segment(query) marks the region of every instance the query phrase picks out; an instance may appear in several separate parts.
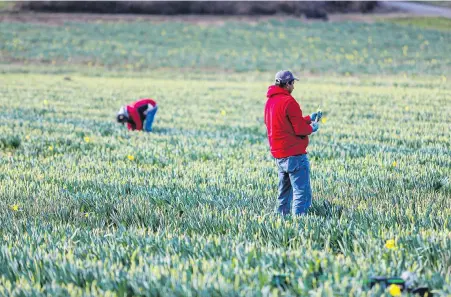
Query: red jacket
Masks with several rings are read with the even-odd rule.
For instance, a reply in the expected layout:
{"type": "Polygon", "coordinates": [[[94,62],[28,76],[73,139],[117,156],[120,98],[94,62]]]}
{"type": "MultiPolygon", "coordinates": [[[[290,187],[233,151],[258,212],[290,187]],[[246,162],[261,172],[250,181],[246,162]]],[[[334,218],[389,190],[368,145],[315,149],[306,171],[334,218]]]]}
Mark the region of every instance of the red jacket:
{"type": "Polygon", "coordinates": [[[271,153],[276,158],[282,158],[307,153],[306,149],[309,141],[308,137],[312,132],[311,121],[310,116],[303,117],[301,109],[297,102],[288,91],[278,86],[273,85],[268,88],[267,96],[267,100],[265,108],[265,121],[271,153]]]}
{"type": "Polygon", "coordinates": [[[144,113],[144,111],[148,109],[148,104],[150,104],[154,107],[156,106],[156,102],[153,100],[149,98],[145,99],[141,99],[135,102],[130,105],[127,105],[127,110],[129,115],[129,119],[132,121],[127,124],[129,130],[142,130],[143,128],[143,123],[146,117],[144,113]]]}

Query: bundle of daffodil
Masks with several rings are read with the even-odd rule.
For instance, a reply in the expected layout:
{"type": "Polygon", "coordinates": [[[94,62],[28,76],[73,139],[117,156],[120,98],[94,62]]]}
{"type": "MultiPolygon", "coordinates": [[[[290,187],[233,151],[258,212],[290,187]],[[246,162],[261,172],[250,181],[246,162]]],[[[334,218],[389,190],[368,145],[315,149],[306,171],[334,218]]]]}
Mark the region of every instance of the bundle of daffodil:
{"type": "Polygon", "coordinates": [[[396,244],[394,239],[390,239],[386,241],[385,246],[388,249],[394,249],[396,248],[396,244]]]}
{"type": "Polygon", "coordinates": [[[395,284],[391,284],[388,288],[388,290],[390,294],[390,295],[395,297],[397,296],[401,296],[401,290],[399,286],[395,284]]]}

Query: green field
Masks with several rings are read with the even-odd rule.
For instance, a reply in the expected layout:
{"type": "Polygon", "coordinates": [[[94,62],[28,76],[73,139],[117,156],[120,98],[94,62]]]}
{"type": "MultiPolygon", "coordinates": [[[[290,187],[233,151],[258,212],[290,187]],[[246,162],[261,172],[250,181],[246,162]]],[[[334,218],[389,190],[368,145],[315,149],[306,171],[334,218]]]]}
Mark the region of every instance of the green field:
{"type": "MultiPolygon", "coordinates": [[[[442,17],[399,17],[401,18],[396,18],[389,20],[390,22],[401,25],[420,28],[431,29],[443,30],[447,31],[451,30],[451,19],[442,17]]],[[[450,2],[445,2],[451,5],[451,0],[450,2]]]]}
{"type": "Polygon", "coordinates": [[[390,296],[389,292],[377,286],[369,290],[365,280],[374,275],[396,276],[407,270],[418,275],[417,285],[429,285],[437,296],[451,296],[451,132],[450,32],[395,24],[333,23],[303,23],[294,20],[264,22],[258,26],[236,22],[215,26],[175,23],[69,23],[64,26],[0,23],[0,206],[0,296],[390,296]],[[302,75],[293,93],[308,114],[321,107],[326,119],[308,145],[312,170],[313,206],[306,217],[282,219],[274,214],[277,191],[277,170],[268,148],[263,117],[266,90],[278,68],[289,68],[302,75]],[[119,106],[142,97],[154,97],[160,106],[152,134],[129,131],[114,122],[119,106]],[[288,44],[280,49],[281,38],[288,44]]]}
{"type": "MultiPolygon", "coordinates": [[[[287,68],[297,71],[316,73],[362,74],[413,74],[442,75],[451,73],[451,40],[451,30],[435,30],[382,22],[372,24],[351,22],[333,23],[314,23],[306,24],[294,19],[284,21],[274,20],[265,22],[251,23],[226,22],[222,25],[198,25],[180,22],[164,23],[148,23],[144,22],[126,23],[81,23],[67,22],[65,26],[15,23],[0,23],[0,35],[4,42],[0,44],[1,61],[38,62],[50,64],[83,64],[87,67],[102,67],[137,71],[150,70],[157,68],[202,68],[244,72],[253,71],[274,72],[274,69],[287,68]]],[[[430,23],[443,27],[447,23],[439,19],[430,23]]],[[[399,23],[404,24],[406,20],[400,19],[399,23]]]]}

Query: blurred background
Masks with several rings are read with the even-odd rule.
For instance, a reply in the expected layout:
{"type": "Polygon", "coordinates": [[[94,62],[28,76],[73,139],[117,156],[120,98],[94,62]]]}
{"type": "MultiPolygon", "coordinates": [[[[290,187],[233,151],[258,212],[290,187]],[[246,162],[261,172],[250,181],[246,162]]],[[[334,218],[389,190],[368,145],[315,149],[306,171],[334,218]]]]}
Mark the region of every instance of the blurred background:
{"type": "Polygon", "coordinates": [[[451,66],[451,60],[446,53],[449,47],[449,30],[451,26],[451,2],[396,1],[219,1],[215,2],[203,1],[7,1],[0,4],[0,70],[9,71],[29,65],[39,65],[39,71],[68,71],[81,65],[83,70],[112,68],[133,71],[153,71],[162,68],[243,72],[256,71],[272,72],[279,68],[290,68],[296,72],[319,73],[333,73],[342,75],[365,74],[418,74],[447,75],[451,66]]]}
{"type": "Polygon", "coordinates": [[[22,1],[18,2],[6,1],[0,4],[3,13],[8,12],[20,13],[25,12],[72,12],[114,14],[139,14],[162,15],[184,15],[188,14],[203,15],[292,15],[300,17],[326,19],[330,15],[346,13],[392,13],[396,12],[429,15],[449,16],[449,10],[451,6],[451,2],[443,1],[22,1]]]}
{"type": "Polygon", "coordinates": [[[361,12],[366,13],[374,11],[378,6],[376,1],[359,2],[343,1],[332,1],[328,2],[324,1],[307,2],[293,1],[219,1],[215,2],[205,1],[157,1],[153,2],[145,1],[104,1],[100,2],[90,1],[26,1],[15,4],[15,8],[20,11],[70,12],[113,13],[157,14],[162,15],[187,14],[234,15],[267,15],[282,14],[311,17],[312,18],[326,18],[328,13],[347,12],[361,12]]]}

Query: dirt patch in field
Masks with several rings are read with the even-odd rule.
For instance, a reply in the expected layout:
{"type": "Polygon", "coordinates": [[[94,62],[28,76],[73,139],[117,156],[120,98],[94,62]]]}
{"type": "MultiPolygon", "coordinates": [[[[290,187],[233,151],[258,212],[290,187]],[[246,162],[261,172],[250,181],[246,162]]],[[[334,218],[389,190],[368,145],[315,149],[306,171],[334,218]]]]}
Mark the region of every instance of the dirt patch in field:
{"type": "MultiPolygon", "coordinates": [[[[67,22],[87,22],[91,23],[102,22],[153,22],[157,23],[162,22],[183,22],[204,25],[222,25],[227,22],[244,22],[252,24],[256,24],[263,21],[272,20],[283,20],[294,19],[308,23],[313,22],[321,22],[322,20],[309,19],[303,16],[298,17],[283,15],[259,16],[225,16],[203,15],[177,15],[169,16],[157,15],[127,14],[106,14],[84,13],[45,13],[23,12],[0,12],[0,22],[9,22],[34,23],[52,25],[63,25],[67,22]]],[[[334,22],[349,21],[368,22],[372,22],[386,18],[394,18],[411,16],[410,14],[402,13],[377,11],[379,12],[375,14],[348,13],[346,14],[329,14],[329,21],[334,22]]]]}
{"type": "Polygon", "coordinates": [[[85,13],[43,13],[22,12],[18,13],[0,13],[0,22],[12,22],[35,23],[39,23],[51,25],[62,25],[67,22],[87,22],[91,23],[102,22],[135,22],[139,21],[144,22],[184,22],[196,24],[215,25],[221,25],[230,21],[239,21],[251,23],[258,23],[258,22],[270,19],[289,19],[294,17],[280,16],[218,16],[196,15],[181,15],[165,16],[134,14],[107,14],[85,13]]]}

